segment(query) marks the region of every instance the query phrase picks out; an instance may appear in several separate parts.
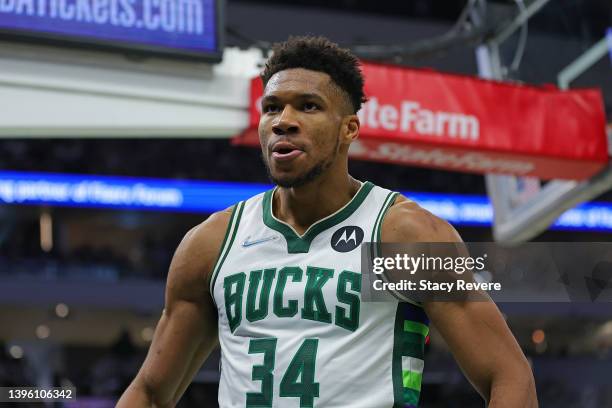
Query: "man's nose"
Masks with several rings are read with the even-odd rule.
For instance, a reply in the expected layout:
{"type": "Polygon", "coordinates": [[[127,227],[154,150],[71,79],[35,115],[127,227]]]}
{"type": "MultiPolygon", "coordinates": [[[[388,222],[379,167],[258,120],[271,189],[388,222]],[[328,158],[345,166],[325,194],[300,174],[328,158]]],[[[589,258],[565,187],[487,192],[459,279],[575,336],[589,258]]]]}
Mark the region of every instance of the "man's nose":
{"type": "Polygon", "coordinates": [[[286,105],[280,115],[278,116],[276,121],[272,124],[272,128],[273,132],[277,135],[287,135],[291,134],[298,133],[299,129],[299,125],[296,119],[294,109],[290,105],[286,105]]]}

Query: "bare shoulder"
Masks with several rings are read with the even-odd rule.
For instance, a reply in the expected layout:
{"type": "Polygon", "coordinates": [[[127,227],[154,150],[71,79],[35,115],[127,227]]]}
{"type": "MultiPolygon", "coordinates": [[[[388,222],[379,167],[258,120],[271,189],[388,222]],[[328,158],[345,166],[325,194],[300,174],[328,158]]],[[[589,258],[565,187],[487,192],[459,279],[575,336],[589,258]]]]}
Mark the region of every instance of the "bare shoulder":
{"type": "Polygon", "coordinates": [[[233,206],[226,209],[212,214],[204,221],[187,232],[178,246],[171,262],[167,285],[167,295],[174,294],[187,299],[192,298],[196,299],[200,298],[203,292],[208,292],[211,273],[220,251],[232,213],[233,206]]]}
{"type": "Polygon", "coordinates": [[[394,203],[389,209],[383,221],[381,234],[382,233],[382,242],[457,242],[462,240],[456,230],[446,221],[423,208],[416,203],[399,194],[394,203]]]}

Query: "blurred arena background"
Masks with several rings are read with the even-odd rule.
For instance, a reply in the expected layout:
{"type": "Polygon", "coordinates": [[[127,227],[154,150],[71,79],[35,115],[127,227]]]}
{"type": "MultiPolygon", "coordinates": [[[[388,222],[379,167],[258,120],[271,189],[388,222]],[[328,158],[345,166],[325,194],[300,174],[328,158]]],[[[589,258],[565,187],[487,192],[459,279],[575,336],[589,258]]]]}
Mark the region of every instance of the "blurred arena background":
{"type": "MultiPolygon", "coordinates": [[[[249,86],[272,42],[286,39],[289,35],[320,34],[355,50],[363,59],[474,76],[487,76],[477,58],[479,47],[531,7],[537,8],[499,48],[498,73],[487,77],[534,85],[559,84],[558,74],[590,50],[597,53],[571,84],[571,88],[592,87],[602,91],[608,123],[612,122],[612,61],[605,41],[606,31],[612,24],[612,5],[609,0],[495,1],[447,0],[376,1],[356,0],[232,0],[209,3],[224,8],[215,22],[220,41],[209,50],[198,50],[205,58],[174,54],[151,43],[149,49],[129,38],[121,48],[121,38],[103,37],[110,25],[99,24],[98,43],[78,45],[78,35],[72,32],[70,41],[35,26],[13,24],[29,7],[9,0],[0,3],[0,294],[0,386],[76,386],[79,400],[64,407],[112,407],[142,362],[162,308],[165,277],[172,254],[184,233],[216,210],[269,187],[258,149],[232,144],[231,138],[242,133],[249,125],[249,86]],[[72,202],[53,189],[60,185],[90,185],[96,197],[72,202]],[[137,201],[121,200],[122,191],[148,185],[137,201]]],[[[594,303],[500,304],[507,321],[533,366],[541,407],[612,407],[612,306],[594,303]]],[[[494,241],[492,195],[494,180],[484,175],[353,160],[349,168],[352,176],[403,192],[452,223],[466,241],[494,241]]],[[[467,382],[434,329],[427,345],[421,404],[426,408],[484,406],[480,398],[467,382]]],[[[575,200],[588,202],[572,210],[530,240],[609,242],[612,236],[612,192],[601,186],[575,200]]],[[[217,407],[218,352],[208,360],[178,406],[182,407],[217,407]]]]}

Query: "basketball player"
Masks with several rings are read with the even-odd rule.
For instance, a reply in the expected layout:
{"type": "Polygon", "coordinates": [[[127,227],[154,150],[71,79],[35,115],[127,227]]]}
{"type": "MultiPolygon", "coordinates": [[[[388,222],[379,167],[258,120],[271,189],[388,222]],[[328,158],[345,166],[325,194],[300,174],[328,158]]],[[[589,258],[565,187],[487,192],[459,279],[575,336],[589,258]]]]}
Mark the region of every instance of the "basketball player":
{"type": "Polygon", "coordinates": [[[218,398],[220,407],[338,407],[365,408],[414,407],[418,404],[423,366],[423,352],[429,319],[436,325],[468,378],[491,408],[509,407],[526,408],[538,406],[531,368],[493,302],[426,302],[420,305],[407,302],[361,302],[360,243],[365,241],[400,242],[460,242],[460,237],[450,225],[400,195],[348,175],[347,154],[351,142],[358,137],[360,124],[356,113],[364,100],[363,81],[355,56],[323,38],[301,37],[277,45],[262,75],[265,87],[259,131],[263,158],[276,188],[215,214],[186,234],[172,260],[167,283],[165,307],[143,366],[118,403],[119,407],[173,407],[211,351],[221,344],[221,375],[218,398]]]}

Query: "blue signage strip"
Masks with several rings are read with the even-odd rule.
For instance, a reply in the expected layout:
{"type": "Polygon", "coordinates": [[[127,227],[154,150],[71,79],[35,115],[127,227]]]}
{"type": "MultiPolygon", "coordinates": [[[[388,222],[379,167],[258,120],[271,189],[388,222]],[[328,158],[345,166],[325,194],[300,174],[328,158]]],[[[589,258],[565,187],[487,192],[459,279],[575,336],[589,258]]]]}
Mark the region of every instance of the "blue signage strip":
{"type": "Polygon", "coordinates": [[[35,34],[43,37],[48,34],[55,38],[89,42],[106,43],[110,45],[133,46],[141,49],[148,46],[157,49],[174,50],[215,54],[220,52],[217,2],[221,0],[0,0],[0,29],[31,35],[35,34]]]}
{"type": "Polygon", "coordinates": [[[41,173],[0,172],[0,203],[15,204],[42,204],[64,206],[114,208],[123,209],[194,212],[212,212],[229,207],[239,201],[268,189],[269,185],[259,184],[233,183],[223,182],[174,181],[161,179],[150,179],[123,177],[72,175],[41,173]]]}
{"type": "MultiPolygon", "coordinates": [[[[270,189],[272,185],[253,183],[203,181],[178,181],[163,179],[75,175],[44,173],[10,172],[0,172],[0,204],[46,205],[100,208],[205,213],[209,213],[229,207],[237,202],[270,189]]],[[[489,200],[486,196],[449,194],[403,192],[403,194],[414,200],[426,209],[457,226],[470,226],[491,227],[494,211],[489,200]]],[[[565,212],[553,225],[551,229],[612,232],[612,203],[587,203],[565,212]]]]}
{"type": "MultiPolygon", "coordinates": [[[[462,226],[476,226],[491,227],[493,218],[493,208],[487,196],[423,193],[415,193],[405,192],[404,194],[412,199],[431,212],[455,225],[462,226]]],[[[612,232],[612,203],[596,202],[583,204],[575,208],[566,210],[549,229],[564,230],[612,232]]]]}

